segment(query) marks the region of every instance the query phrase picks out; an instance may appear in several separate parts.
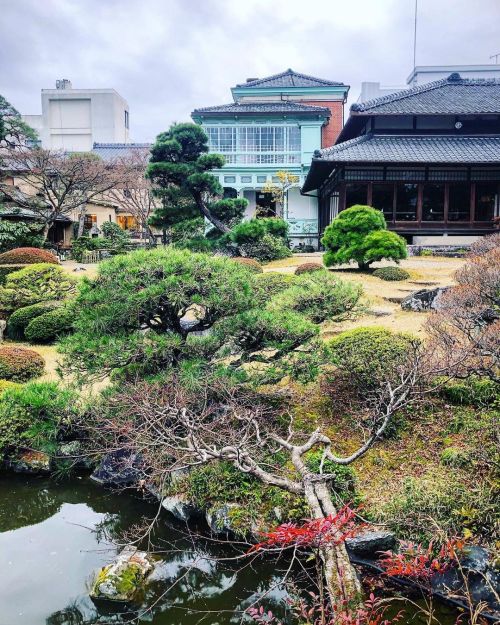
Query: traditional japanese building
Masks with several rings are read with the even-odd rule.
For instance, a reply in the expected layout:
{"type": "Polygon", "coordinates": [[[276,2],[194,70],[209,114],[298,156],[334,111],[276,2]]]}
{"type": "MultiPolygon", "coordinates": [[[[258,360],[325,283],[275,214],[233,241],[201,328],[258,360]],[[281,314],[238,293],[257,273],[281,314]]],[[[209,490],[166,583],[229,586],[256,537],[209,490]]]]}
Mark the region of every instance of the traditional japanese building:
{"type": "Polygon", "coordinates": [[[301,195],[300,190],[308,171],[314,151],[333,144],[341,131],[343,123],[343,108],[350,87],[342,83],[301,74],[290,70],[262,79],[252,78],[232,88],[233,103],[196,109],[192,114],[193,121],[202,125],[208,135],[210,150],[225,155],[226,163],[222,169],[214,172],[225,190],[226,196],[239,196],[248,199],[247,216],[281,214],[288,221],[293,245],[302,242],[318,245],[318,220],[316,199],[301,195]],[[270,195],[261,191],[266,182],[276,180],[277,171],[286,171],[298,177],[298,183],[289,190],[283,207],[277,207],[270,195]]]}
{"type": "Polygon", "coordinates": [[[452,244],[466,243],[474,237],[492,232],[499,217],[500,191],[500,79],[464,79],[456,72],[445,78],[351,106],[350,115],[335,144],[328,148],[316,151],[302,191],[304,195],[318,197],[320,233],[340,211],[355,204],[368,204],[383,211],[389,227],[407,238],[410,242],[427,244],[448,242],[452,244]]]}

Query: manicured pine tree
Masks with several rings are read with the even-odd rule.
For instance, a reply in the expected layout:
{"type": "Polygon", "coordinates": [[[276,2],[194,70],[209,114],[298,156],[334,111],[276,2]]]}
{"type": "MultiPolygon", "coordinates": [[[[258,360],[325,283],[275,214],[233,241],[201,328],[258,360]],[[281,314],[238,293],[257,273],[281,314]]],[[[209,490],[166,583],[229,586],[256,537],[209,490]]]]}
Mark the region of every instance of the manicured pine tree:
{"type": "Polygon", "coordinates": [[[151,221],[157,226],[166,228],[182,220],[191,219],[197,214],[203,216],[218,230],[223,233],[229,232],[231,226],[242,218],[247,202],[244,198],[223,199],[224,191],[217,178],[210,171],[223,167],[225,160],[221,154],[208,153],[208,137],[199,125],[190,123],[172,124],[168,131],[159,134],[151,150],[151,157],[147,174],[154,184],[157,197],[162,201],[162,207],[155,211],[151,221]]]}

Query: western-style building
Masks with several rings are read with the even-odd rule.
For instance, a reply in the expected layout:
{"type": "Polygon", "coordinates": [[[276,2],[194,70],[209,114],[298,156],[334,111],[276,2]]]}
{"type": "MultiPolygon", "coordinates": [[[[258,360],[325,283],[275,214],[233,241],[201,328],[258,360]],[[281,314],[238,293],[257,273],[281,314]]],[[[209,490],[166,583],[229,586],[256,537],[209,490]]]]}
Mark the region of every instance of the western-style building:
{"type": "Polygon", "coordinates": [[[318,214],[316,198],[301,195],[300,188],[306,178],[314,151],[332,145],[338,137],[343,125],[343,112],[349,86],[342,83],[302,74],[289,69],[281,73],[264,78],[251,78],[231,89],[233,101],[228,104],[198,108],[192,112],[193,120],[202,125],[209,137],[210,150],[225,155],[226,163],[222,169],[215,172],[228,197],[242,196],[248,200],[247,216],[280,214],[290,225],[292,244],[303,243],[316,246],[318,241],[318,214]],[[277,207],[270,194],[261,192],[266,183],[275,180],[277,171],[286,171],[298,177],[298,183],[289,190],[283,207],[277,207]]]}
{"type": "Polygon", "coordinates": [[[334,145],[315,152],[301,192],[307,197],[316,197],[319,204],[319,228],[320,234],[340,211],[355,204],[368,204],[383,211],[389,227],[415,244],[468,243],[476,236],[491,233],[499,219],[500,187],[500,79],[466,79],[453,72],[449,77],[351,106],[350,115],[334,145]]]}

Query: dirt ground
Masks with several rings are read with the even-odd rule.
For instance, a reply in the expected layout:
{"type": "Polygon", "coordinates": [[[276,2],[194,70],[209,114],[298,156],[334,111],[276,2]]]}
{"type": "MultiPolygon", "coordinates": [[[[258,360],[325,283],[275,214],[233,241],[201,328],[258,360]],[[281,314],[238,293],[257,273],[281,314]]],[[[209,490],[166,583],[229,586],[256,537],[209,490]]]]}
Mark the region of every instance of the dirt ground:
{"type": "MultiPolygon", "coordinates": [[[[396,282],[384,281],[367,273],[360,272],[353,266],[343,265],[330,271],[342,279],[362,283],[365,295],[365,303],[370,311],[354,321],[324,324],[323,335],[326,338],[345,330],[361,326],[382,326],[392,330],[410,332],[418,335],[424,332],[422,328],[429,314],[402,311],[399,301],[411,293],[420,289],[454,285],[453,275],[464,263],[464,259],[440,257],[413,257],[401,262],[399,266],[410,272],[409,280],[396,282]]],[[[293,273],[298,266],[307,262],[321,262],[322,253],[295,255],[290,258],[270,263],[265,266],[265,271],[277,271],[285,273],[293,273]]],[[[395,265],[393,262],[374,263],[373,268],[395,265]]]]}

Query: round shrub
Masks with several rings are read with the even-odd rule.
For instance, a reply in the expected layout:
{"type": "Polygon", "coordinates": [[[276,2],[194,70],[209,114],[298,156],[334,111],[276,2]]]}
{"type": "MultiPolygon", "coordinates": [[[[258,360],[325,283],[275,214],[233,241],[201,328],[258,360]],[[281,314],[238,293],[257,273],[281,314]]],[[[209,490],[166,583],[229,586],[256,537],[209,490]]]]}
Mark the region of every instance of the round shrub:
{"type": "Polygon", "coordinates": [[[15,264],[11,265],[4,265],[0,266],[0,285],[3,285],[6,281],[8,275],[23,268],[26,265],[20,264],[15,264]]]}
{"type": "Polygon", "coordinates": [[[19,264],[31,264],[42,263],[59,264],[57,257],[49,251],[37,248],[26,247],[24,248],[17,248],[0,254],[0,265],[19,264]]]}
{"type": "Polygon", "coordinates": [[[283,259],[292,256],[292,253],[288,246],[282,238],[274,236],[266,232],[261,238],[252,242],[244,243],[239,246],[242,253],[249,257],[255,258],[262,262],[270,262],[270,261],[283,259]]]}
{"type": "Polygon", "coordinates": [[[260,263],[254,259],[250,258],[242,257],[236,257],[232,259],[232,260],[246,267],[255,273],[263,273],[263,269],[260,263]]]}
{"type": "Polygon", "coordinates": [[[41,355],[37,352],[33,350],[22,348],[7,346],[0,348],[0,378],[11,380],[15,382],[24,382],[43,374],[45,362],[41,355]]]}
{"type": "Polygon", "coordinates": [[[406,362],[411,349],[417,339],[408,334],[402,333],[394,333],[384,328],[373,328],[363,327],[347,331],[340,334],[330,341],[329,345],[332,355],[333,363],[349,376],[352,382],[360,389],[372,387],[396,377],[399,369],[406,362]]]}
{"type": "Polygon", "coordinates": [[[58,306],[59,302],[45,302],[19,308],[9,317],[7,329],[9,336],[13,338],[24,338],[24,333],[26,328],[31,321],[37,317],[52,310],[58,306]]]}
{"type": "Polygon", "coordinates": [[[326,269],[323,264],[312,262],[304,263],[298,266],[295,271],[295,275],[299,275],[317,272],[318,271],[325,271],[326,269]]]}
{"type": "Polygon", "coordinates": [[[26,339],[33,343],[44,343],[52,341],[61,336],[70,332],[72,328],[73,314],[67,307],[60,307],[42,314],[32,319],[28,324],[25,330],[25,335],[26,339]]]}
{"type": "Polygon", "coordinates": [[[379,278],[385,281],[400,281],[408,279],[410,276],[409,272],[399,267],[384,267],[382,268],[376,269],[373,273],[374,276],[379,278]]]}
{"type": "Polygon", "coordinates": [[[77,280],[73,277],[68,275],[60,266],[44,263],[28,265],[20,270],[9,274],[4,287],[0,287],[0,310],[11,311],[40,302],[64,299],[75,292],[77,280]]]}

